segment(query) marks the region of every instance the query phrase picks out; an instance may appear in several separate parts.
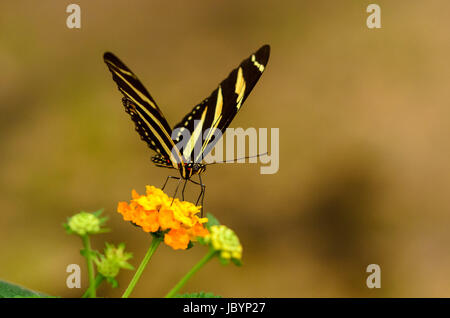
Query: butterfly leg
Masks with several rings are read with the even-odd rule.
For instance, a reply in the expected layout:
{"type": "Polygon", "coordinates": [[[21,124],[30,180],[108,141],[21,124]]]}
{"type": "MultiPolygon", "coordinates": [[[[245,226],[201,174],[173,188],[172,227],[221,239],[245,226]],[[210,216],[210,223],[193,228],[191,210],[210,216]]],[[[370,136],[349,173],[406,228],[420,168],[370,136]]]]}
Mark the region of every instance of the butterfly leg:
{"type": "MultiPolygon", "coordinates": [[[[202,183],[201,178],[200,176],[200,180],[201,192],[199,197],[199,199],[201,195],[201,217],[203,217],[204,213],[204,195],[205,197],[206,186],[202,183]]],[[[197,198],[197,202],[198,204],[198,200],[197,198]]]]}
{"type": "Polygon", "coordinates": [[[185,180],[182,191],[182,199],[184,202],[184,196],[186,185],[188,180],[186,178],[185,180]]]}
{"type": "Polygon", "coordinates": [[[192,180],[190,180],[191,182],[200,186],[201,187],[201,191],[197,199],[196,204],[197,206],[199,201],[201,202],[201,217],[203,217],[203,204],[206,187],[202,182],[202,180],[200,174],[199,175],[199,182],[196,182],[192,180]]]}
{"type": "Polygon", "coordinates": [[[180,187],[181,181],[184,179],[180,178],[176,178],[179,179],[179,182],[178,182],[174,193],[172,197],[172,200],[171,205],[173,204],[175,197],[178,191],[179,185],[180,187]]]}
{"type": "Polygon", "coordinates": [[[166,180],[163,185],[161,189],[161,190],[165,190],[164,189],[169,179],[180,179],[180,177],[170,176],[169,175],[166,179],[166,180]]]}
{"type": "Polygon", "coordinates": [[[201,214],[203,217],[203,210],[205,191],[206,191],[206,187],[202,182],[201,176],[199,173],[199,181],[201,188],[201,203],[202,209],[201,214]]]}

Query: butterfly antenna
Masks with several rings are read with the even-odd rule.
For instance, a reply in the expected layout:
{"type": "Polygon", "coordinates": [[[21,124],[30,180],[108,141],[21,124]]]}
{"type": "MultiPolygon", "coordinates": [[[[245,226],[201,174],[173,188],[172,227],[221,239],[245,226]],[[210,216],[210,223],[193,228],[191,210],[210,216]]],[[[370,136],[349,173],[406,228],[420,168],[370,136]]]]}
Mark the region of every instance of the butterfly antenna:
{"type": "Polygon", "coordinates": [[[239,160],[253,158],[263,156],[268,154],[268,152],[266,152],[264,153],[251,156],[249,156],[238,158],[231,160],[227,160],[218,162],[208,163],[204,165],[209,165],[223,163],[228,163],[237,162],[239,160]]]}

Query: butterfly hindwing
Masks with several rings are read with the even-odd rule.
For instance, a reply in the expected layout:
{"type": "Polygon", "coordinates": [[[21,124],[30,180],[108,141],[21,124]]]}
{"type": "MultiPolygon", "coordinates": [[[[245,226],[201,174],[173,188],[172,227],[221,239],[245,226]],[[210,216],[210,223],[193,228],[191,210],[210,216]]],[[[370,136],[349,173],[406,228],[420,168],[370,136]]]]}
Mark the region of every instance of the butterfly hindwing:
{"type": "Polygon", "coordinates": [[[225,130],[229,125],[234,117],[241,108],[243,104],[262,74],[267,64],[270,53],[270,46],[264,45],[256,52],[246,59],[223,80],[210,96],[194,107],[191,112],[184,117],[181,122],[174,126],[174,131],[179,133],[174,139],[176,143],[181,142],[184,158],[189,162],[199,162],[211,151],[215,144],[219,139],[214,137],[214,133],[218,128],[221,133],[225,133],[225,130]],[[189,132],[190,138],[188,142],[181,139],[185,129],[189,132]]]}
{"type": "Polygon", "coordinates": [[[166,162],[169,161],[172,167],[178,168],[178,164],[183,162],[180,154],[177,150],[171,137],[171,131],[170,127],[156,103],[134,73],[129,69],[115,56],[111,53],[104,53],[104,60],[113,76],[113,80],[117,83],[119,91],[124,95],[122,101],[126,111],[131,117],[136,126],[136,130],[140,135],[142,140],[146,142],[150,148],[157,152],[166,162]],[[172,149],[176,150],[172,154],[172,149]]]}
{"type": "Polygon", "coordinates": [[[173,168],[173,167],[170,160],[159,154],[157,154],[151,158],[151,160],[156,166],[160,167],[169,168],[173,168]]]}

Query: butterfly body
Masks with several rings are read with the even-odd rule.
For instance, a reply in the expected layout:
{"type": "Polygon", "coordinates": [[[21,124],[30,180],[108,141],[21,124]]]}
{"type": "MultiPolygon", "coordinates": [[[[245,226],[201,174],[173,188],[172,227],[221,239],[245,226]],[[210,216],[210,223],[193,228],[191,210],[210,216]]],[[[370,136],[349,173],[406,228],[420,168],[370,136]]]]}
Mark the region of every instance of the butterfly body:
{"type": "MultiPolygon", "coordinates": [[[[203,173],[206,169],[206,165],[201,163],[197,163],[195,162],[193,163],[187,163],[179,164],[178,169],[179,170],[180,170],[180,177],[184,179],[189,179],[194,175],[203,173]],[[184,174],[181,170],[185,170],[184,174]]],[[[160,155],[156,155],[151,158],[151,160],[156,166],[161,167],[173,169],[171,162],[167,159],[160,155]]]]}
{"type": "Polygon", "coordinates": [[[205,171],[206,165],[202,163],[203,158],[210,152],[241,107],[265,69],[270,55],[270,49],[269,45],[264,45],[252,55],[240,63],[218,86],[210,95],[197,105],[176,125],[171,129],[168,123],[154,100],[134,73],[121,61],[113,54],[108,52],[104,54],[104,60],[123,96],[122,101],[126,111],[130,116],[142,140],[146,142],[149,147],[157,153],[151,160],[156,166],[177,169],[180,174],[180,178],[202,186],[202,193],[204,193],[204,186],[201,181],[200,175],[205,171]],[[190,180],[194,175],[198,175],[200,183],[190,180]]]}

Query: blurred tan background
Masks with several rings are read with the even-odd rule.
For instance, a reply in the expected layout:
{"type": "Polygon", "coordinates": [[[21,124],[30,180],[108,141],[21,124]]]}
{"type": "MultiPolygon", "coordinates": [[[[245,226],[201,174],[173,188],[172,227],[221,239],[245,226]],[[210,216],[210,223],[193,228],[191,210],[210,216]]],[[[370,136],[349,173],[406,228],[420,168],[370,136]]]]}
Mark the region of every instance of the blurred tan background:
{"type": "MultiPolygon", "coordinates": [[[[214,259],[190,281],[183,291],[209,291],[228,297],[413,297],[450,296],[450,200],[449,196],[450,74],[450,1],[376,1],[381,7],[382,30],[369,30],[366,26],[368,1],[171,1],[75,1],[82,9],[82,28],[78,30],[66,28],[66,8],[70,1],[1,1],[0,12],[0,278],[63,297],[78,297],[83,291],[66,288],[66,265],[76,263],[86,266],[79,252],[81,240],[66,234],[61,224],[71,215],[81,210],[93,211],[104,207],[112,233],[93,238],[94,248],[103,250],[104,240],[115,243],[124,241],[134,254],[133,264],[137,267],[150,243],[149,235],[124,222],[116,211],[118,201],[129,200],[131,188],[143,193],[146,184],[160,186],[171,171],[154,167],[149,160],[152,153],[138,137],[120,102],[121,98],[101,57],[105,51],[112,51],[136,72],[161,107],[170,124],[175,124],[197,103],[207,96],[236,65],[265,42],[273,46],[267,70],[230,127],[280,127],[280,169],[276,175],[261,175],[257,164],[231,164],[210,166],[202,178],[207,185],[205,209],[238,233],[244,247],[244,267],[222,266],[214,259]],[[374,263],[382,266],[381,289],[371,290],[366,287],[366,265],[374,263]]],[[[206,252],[201,245],[184,253],[161,246],[135,290],[135,297],[162,297],[206,252]]],[[[107,297],[120,296],[133,274],[129,271],[120,273],[118,290],[103,286],[99,293],[107,297]]]]}

